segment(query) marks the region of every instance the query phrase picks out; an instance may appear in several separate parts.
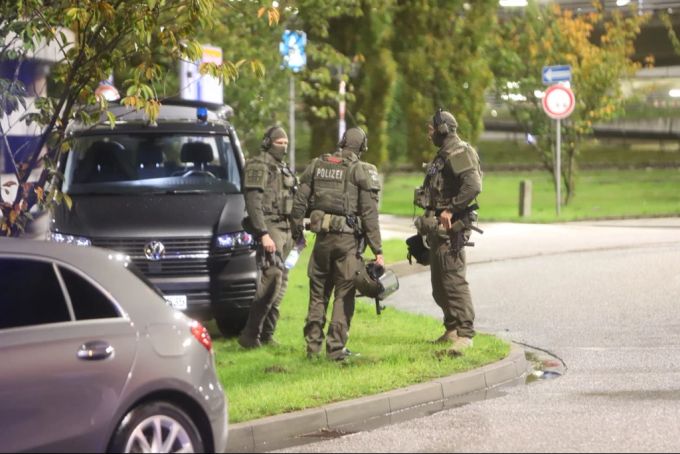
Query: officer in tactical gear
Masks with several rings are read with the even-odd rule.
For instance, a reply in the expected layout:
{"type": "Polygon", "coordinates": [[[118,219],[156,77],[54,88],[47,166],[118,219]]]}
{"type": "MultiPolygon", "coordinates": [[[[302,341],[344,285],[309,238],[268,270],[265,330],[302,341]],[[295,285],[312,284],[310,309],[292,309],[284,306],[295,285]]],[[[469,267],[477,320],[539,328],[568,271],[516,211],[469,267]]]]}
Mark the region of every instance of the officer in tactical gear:
{"type": "Polygon", "coordinates": [[[273,126],[265,132],[261,146],[261,154],[247,161],[244,171],[244,189],[246,209],[248,216],[244,224],[245,229],[258,239],[257,262],[260,269],[260,282],[245,326],[238,339],[239,344],[245,348],[256,348],[264,344],[276,344],[273,337],[279,315],[279,305],[287,289],[288,271],[284,266],[284,261],[293,246],[291,226],[290,222],[294,196],[297,186],[297,179],[284,161],[288,143],[286,132],[281,127],[273,126]]]}
{"type": "Polygon", "coordinates": [[[482,174],[478,155],[475,149],[457,136],[457,122],[452,113],[438,109],[428,127],[428,134],[433,144],[439,148],[433,161],[428,165],[423,185],[416,190],[415,203],[426,211],[415,221],[418,233],[426,238],[429,249],[429,258],[434,299],[443,312],[445,331],[435,342],[450,343],[450,354],[458,355],[471,346],[475,333],[473,325],[475,316],[469,286],[466,277],[466,259],[464,247],[467,243],[476,218],[475,205],[471,205],[482,189],[482,174]]]}
{"type": "Polygon", "coordinates": [[[346,348],[351,320],[354,312],[356,290],[354,280],[356,272],[363,263],[360,257],[364,241],[374,254],[378,265],[384,266],[378,216],[378,201],[380,185],[377,169],[372,165],[361,161],[360,156],[367,148],[367,136],[361,128],[349,128],[339,143],[339,150],[332,154],[326,154],[313,160],[300,178],[300,186],[295,198],[292,216],[294,225],[301,226],[306,215],[310,217],[309,229],[317,235],[308,269],[310,284],[310,300],[304,331],[308,357],[317,357],[323,348],[327,308],[331,292],[335,290],[331,320],[326,337],[326,352],[328,359],[343,360],[351,354],[346,348]]]}

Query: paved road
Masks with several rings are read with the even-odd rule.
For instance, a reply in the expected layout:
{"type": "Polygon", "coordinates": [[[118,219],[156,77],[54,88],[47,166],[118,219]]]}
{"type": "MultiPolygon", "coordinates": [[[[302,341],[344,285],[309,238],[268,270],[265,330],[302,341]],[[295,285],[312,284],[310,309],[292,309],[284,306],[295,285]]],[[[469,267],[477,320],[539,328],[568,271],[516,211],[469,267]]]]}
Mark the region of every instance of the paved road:
{"type": "MultiPolygon", "coordinates": [[[[477,329],[548,350],[565,362],[567,369],[563,377],[513,389],[505,396],[380,429],[295,448],[299,452],[447,452],[464,451],[627,452],[680,451],[680,219],[655,219],[546,225],[489,224],[483,237],[477,239],[478,247],[470,251],[469,276],[477,309],[477,329]]],[[[401,309],[440,316],[430,296],[417,289],[429,288],[429,274],[419,273],[402,278],[400,291],[386,302],[401,309]]],[[[392,228],[385,222],[385,231],[399,237],[397,226],[404,221],[392,228]]]]}

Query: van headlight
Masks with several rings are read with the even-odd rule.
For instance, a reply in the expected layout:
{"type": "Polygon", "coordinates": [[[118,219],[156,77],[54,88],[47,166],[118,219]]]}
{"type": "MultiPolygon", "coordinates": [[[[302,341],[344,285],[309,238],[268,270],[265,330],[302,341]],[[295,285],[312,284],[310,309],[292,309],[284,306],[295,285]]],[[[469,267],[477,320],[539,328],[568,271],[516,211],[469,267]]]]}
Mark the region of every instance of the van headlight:
{"type": "Polygon", "coordinates": [[[244,231],[239,231],[241,232],[237,232],[220,235],[217,238],[217,245],[219,248],[232,250],[237,249],[247,248],[253,245],[255,241],[253,236],[244,231]]]}
{"type": "Polygon", "coordinates": [[[47,240],[56,243],[70,244],[78,246],[91,246],[91,240],[85,237],[78,236],[59,233],[57,232],[49,232],[47,240]]]}

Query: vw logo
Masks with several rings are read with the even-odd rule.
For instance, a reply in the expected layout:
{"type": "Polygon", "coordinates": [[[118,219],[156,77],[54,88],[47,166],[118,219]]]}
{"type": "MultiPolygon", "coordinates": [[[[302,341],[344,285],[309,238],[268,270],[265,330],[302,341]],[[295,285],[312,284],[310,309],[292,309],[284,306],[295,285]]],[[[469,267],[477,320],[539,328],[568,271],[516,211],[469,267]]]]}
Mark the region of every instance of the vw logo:
{"type": "Polygon", "coordinates": [[[165,247],[162,242],[158,241],[151,241],[145,245],[144,252],[145,255],[148,260],[157,261],[163,258],[165,254],[165,247]]]}

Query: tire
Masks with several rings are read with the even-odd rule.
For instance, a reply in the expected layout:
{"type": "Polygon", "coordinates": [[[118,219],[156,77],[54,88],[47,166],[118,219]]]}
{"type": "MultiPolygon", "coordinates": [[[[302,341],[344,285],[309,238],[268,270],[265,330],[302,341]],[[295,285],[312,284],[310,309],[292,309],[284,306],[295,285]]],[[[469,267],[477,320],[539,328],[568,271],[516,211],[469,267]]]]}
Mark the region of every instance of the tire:
{"type": "Polygon", "coordinates": [[[143,404],[130,411],[122,420],[111,440],[109,452],[123,453],[138,452],[158,452],[165,453],[182,451],[183,452],[204,452],[204,445],[199,430],[183,410],[169,403],[160,401],[143,404]],[[155,438],[156,434],[160,434],[160,438],[155,438]],[[173,431],[177,431],[173,437],[173,431]]]}
{"type": "Polygon", "coordinates": [[[229,338],[238,336],[245,326],[250,311],[241,309],[237,310],[236,309],[227,313],[216,315],[215,318],[216,323],[219,330],[224,337],[229,338]]]}

